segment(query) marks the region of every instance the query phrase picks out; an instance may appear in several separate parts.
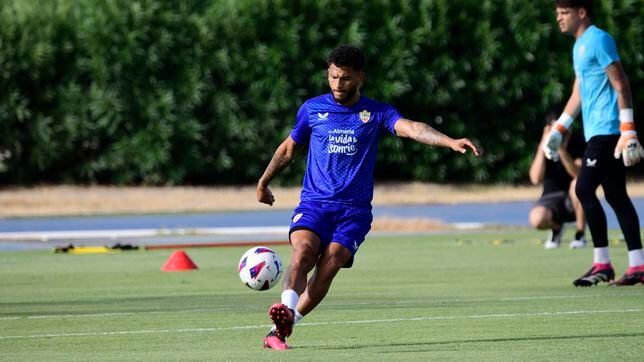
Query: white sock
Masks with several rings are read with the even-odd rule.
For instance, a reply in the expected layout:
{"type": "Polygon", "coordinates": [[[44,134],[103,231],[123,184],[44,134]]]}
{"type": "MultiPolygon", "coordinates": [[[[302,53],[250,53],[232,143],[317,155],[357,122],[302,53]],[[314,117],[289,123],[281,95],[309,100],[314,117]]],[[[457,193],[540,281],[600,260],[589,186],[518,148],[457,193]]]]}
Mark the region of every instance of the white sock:
{"type": "Polygon", "coordinates": [[[629,267],[636,267],[642,265],[644,265],[644,250],[642,249],[635,249],[637,250],[632,250],[628,252],[629,263],[629,267]]]}
{"type": "Polygon", "coordinates": [[[603,247],[597,248],[598,247],[594,248],[594,263],[606,264],[610,263],[610,261],[608,247],[603,247]]]}
{"type": "Polygon", "coordinates": [[[294,311],[294,325],[298,323],[304,317],[299,311],[295,310],[294,311]]]}
{"type": "Polygon", "coordinates": [[[289,290],[284,290],[281,295],[281,300],[282,304],[283,304],[290,309],[295,310],[295,308],[299,299],[299,297],[297,293],[293,290],[287,289],[289,290]]]}

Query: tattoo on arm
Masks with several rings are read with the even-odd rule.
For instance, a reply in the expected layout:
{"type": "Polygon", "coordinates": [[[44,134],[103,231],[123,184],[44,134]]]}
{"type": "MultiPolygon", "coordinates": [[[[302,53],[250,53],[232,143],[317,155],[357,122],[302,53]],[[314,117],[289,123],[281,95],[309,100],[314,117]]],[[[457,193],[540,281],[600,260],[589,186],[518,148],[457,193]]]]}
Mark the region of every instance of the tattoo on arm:
{"type": "Polygon", "coordinates": [[[264,185],[268,185],[273,178],[286,168],[296,155],[301,149],[298,145],[294,143],[290,145],[286,143],[281,144],[275,152],[264,173],[260,180],[264,185]]]}
{"type": "Polygon", "coordinates": [[[281,171],[287,167],[291,160],[287,157],[285,153],[281,152],[280,153],[278,149],[274,154],[266,169],[264,174],[265,178],[272,179],[276,175],[280,173],[281,171]]]}
{"type": "Polygon", "coordinates": [[[449,142],[450,138],[435,129],[424,123],[418,122],[413,122],[411,125],[411,131],[410,138],[411,138],[418,142],[429,145],[442,146],[449,146],[449,142]]]}

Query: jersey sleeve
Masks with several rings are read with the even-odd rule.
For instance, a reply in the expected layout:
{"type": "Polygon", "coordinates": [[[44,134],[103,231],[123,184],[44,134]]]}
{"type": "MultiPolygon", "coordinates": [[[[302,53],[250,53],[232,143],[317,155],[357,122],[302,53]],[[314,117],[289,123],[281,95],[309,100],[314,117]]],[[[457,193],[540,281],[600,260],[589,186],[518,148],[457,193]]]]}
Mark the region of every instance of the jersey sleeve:
{"type": "Polygon", "coordinates": [[[611,36],[607,34],[603,34],[599,39],[595,48],[595,55],[598,62],[602,68],[606,68],[612,63],[620,60],[618,55],[617,50],[616,44],[614,40],[611,36]]]}
{"type": "Polygon", "coordinates": [[[294,127],[290,134],[291,138],[298,144],[302,145],[308,143],[312,131],[311,127],[309,123],[307,101],[300,108],[296,116],[296,122],[294,127]]]}
{"type": "Polygon", "coordinates": [[[390,105],[386,105],[384,112],[384,117],[382,125],[383,129],[395,135],[395,125],[397,121],[403,117],[396,108],[390,105]]]}

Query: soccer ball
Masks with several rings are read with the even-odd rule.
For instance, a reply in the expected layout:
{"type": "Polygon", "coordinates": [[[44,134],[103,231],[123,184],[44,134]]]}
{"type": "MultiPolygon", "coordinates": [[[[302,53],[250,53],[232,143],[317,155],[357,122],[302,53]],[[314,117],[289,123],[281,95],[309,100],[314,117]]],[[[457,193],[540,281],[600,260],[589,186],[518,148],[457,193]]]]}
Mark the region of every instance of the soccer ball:
{"type": "Polygon", "coordinates": [[[243,284],[252,289],[257,290],[268,290],[278,283],[282,274],[282,264],[278,255],[272,250],[266,247],[258,246],[250,249],[244,253],[240,260],[238,268],[240,278],[243,284]]]}

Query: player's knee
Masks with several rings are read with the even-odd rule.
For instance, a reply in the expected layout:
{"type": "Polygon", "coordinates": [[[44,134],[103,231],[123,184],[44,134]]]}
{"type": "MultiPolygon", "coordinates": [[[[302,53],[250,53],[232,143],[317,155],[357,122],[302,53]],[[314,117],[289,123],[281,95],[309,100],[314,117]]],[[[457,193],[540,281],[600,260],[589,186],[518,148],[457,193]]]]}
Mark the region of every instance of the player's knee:
{"type": "Polygon", "coordinates": [[[298,265],[310,266],[314,265],[318,257],[318,252],[314,246],[310,243],[298,243],[293,245],[293,252],[291,260],[291,263],[297,266],[298,265]]]}
{"type": "Polygon", "coordinates": [[[352,256],[351,252],[347,249],[340,249],[334,250],[329,253],[325,261],[331,269],[338,270],[342,268],[352,256]]]}
{"type": "Polygon", "coordinates": [[[350,256],[348,257],[345,255],[334,254],[332,255],[331,255],[328,261],[329,266],[334,270],[338,270],[342,268],[348,260],[350,256]]]}
{"type": "Polygon", "coordinates": [[[607,202],[612,206],[619,205],[628,200],[628,196],[625,188],[617,188],[605,187],[604,190],[604,194],[607,202]]]}
{"type": "Polygon", "coordinates": [[[539,229],[544,228],[548,221],[548,215],[547,210],[543,207],[539,206],[532,209],[529,215],[529,221],[532,227],[539,229]]]}

